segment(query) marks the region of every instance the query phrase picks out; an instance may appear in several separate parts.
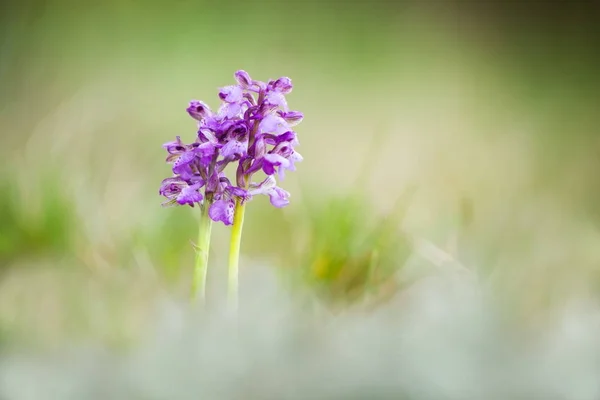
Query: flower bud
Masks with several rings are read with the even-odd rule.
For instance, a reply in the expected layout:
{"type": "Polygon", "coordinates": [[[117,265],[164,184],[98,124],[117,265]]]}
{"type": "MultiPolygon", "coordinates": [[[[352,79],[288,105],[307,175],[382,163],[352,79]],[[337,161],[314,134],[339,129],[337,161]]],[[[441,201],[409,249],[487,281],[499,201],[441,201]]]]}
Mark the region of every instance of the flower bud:
{"type": "Polygon", "coordinates": [[[272,86],[275,91],[285,94],[287,94],[291,92],[293,87],[291,79],[287,77],[281,77],[274,82],[272,86]]]}
{"type": "Polygon", "coordinates": [[[196,100],[192,100],[189,104],[188,108],[186,110],[192,118],[197,119],[195,120],[201,121],[205,118],[211,115],[212,113],[209,106],[203,102],[196,100]]]}
{"type": "Polygon", "coordinates": [[[242,70],[239,70],[235,72],[234,76],[236,80],[242,89],[248,89],[251,84],[252,84],[252,80],[250,76],[246,71],[242,70]]]}

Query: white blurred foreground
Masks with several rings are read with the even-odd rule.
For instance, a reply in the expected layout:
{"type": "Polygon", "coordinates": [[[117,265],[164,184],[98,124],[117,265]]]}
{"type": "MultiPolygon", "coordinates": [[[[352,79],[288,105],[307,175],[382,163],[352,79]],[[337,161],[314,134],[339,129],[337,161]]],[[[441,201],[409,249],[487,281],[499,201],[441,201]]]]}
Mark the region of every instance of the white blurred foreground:
{"type": "Polygon", "coordinates": [[[242,305],[237,324],[228,314],[217,310],[201,315],[167,301],[157,312],[155,327],[137,344],[126,350],[109,350],[96,346],[64,348],[45,354],[7,354],[0,360],[0,398],[8,400],[153,399],[445,399],[564,399],[591,400],[600,398],[600,312],[581,303],[566,305],[562,311],[524,329],[512,323],[480,285],[463,273],[441,272],[423,280],[374,312],[349,311],[340,316],[327,315],[323,310],[302,311],[278,292],[276,283],[261,271],[254,271],[242,283],[242,305]]]}

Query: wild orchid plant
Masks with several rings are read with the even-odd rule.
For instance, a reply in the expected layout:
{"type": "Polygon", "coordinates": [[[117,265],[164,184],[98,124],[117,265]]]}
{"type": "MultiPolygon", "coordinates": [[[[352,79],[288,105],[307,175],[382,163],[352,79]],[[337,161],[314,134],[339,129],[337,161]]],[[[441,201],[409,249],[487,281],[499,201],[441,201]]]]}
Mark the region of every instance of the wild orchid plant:
{"type": "Polygon", "coordinates": [[[179,205],[200,206],[201,214],[192,289],[192,298],[205,297],[208,256],[212,221],[232,225],[228,272],[228,294],[233,307],[237,307],[238,278],[238,266],[245,205],[253,196],[261,194],[269,196],[271,204],[279,208],[288,205],[290,194],[276,185],[276,174],[283,180],[285,169],[295,171],[295,163],[302,161],[302,156],[294,150],[299,143],[292,127],[302,121],[303,113],[289,110],[285,96],[292,91],[292,81],[286,77],[264,82],[251,79],[247,72],[240,70],[234,74],[237,84],[221,88],[218,95],[222,102],[218,112],[214,113],[205,102],[194,100],[190,102],[186,112],[197,121],[198,128],[195,142],[185,145],[179,137],[163,146],[169,152],[166,161],[172,164],[173,176],[163,180],[159,193],[167,198],[163,206],[179,205]],[[237,166],[235,184],[225,175],[225,168],[232,163],[237,166]],[[258,182],[251,179],[261,170],[267,177],[258,182]]]}

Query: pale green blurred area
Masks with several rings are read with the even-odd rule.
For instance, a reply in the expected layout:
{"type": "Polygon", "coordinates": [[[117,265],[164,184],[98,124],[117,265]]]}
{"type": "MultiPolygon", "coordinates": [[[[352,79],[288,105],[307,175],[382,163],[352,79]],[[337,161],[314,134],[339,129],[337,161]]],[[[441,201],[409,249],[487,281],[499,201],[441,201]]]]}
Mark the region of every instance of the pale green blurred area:
{"type": "MultiPolygon", "coordinates": [[[[46,1],[3,4],[0,64],[0,152],[4,161],[0,198],[0,328],[13,337],[51,341],[65,333],[119,340],[140,328],[153,299],[167,290],[185,297],[193,254],[190,242],[196,235],[196,213],[189,208],[161,209],[157,186],[169,174],[161,144],[179,135],[191,142],[196,126],[184,111],[189,99],[202,99],[217,108],[217,87],[233,83],[233,71],[245,68],[256,80],[290,76],[296,87],[288,99],[291,108],[303,111],[306,119],[298,128],[304,162],[281,185],[292,193],[292,203],[286,210],[273,209],[263,197],[253,201],[247,215],[242,263],[261,263],[289,270],[305,270],[324,264],[368,266],[380,241],[356,240],[379,218],[386,219],[400,196],[416,186],[403,219],[384,232],[387,265],[400,269],[412,250],[406,237],[428,239],[480,274],[486,283],[497,285],[511,307],[527,316],[572,295],[597,298],[600,288],[600,207],[600,151],[597,55],[592,53],[594,27],[567,17],[547,26],[533,16],[504,21],[494,11],[442,2],[288,2],[114,1],[104,2],[46,1]],[[465,219],[464,203],[474,216],[465,219]]],[[[229,230],[217,225],[213,238],[211,292],[224,291],[223,273],[229,230]]]]}

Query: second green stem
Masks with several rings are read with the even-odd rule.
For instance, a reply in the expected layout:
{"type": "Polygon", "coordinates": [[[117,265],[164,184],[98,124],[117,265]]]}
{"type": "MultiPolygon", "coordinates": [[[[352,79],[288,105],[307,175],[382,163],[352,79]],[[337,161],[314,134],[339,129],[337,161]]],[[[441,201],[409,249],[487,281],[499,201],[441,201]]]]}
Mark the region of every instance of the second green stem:
{"type": "Polygon", "coordinates": [[[232,228],[229,256],[228,277],[228,295],[230,304],[233,310],[237,310],[238,306],[238,280],[239,260],[241,240],[245,208],[240,199],[239,198],[236,202],[233,225],[232,228]]]}

